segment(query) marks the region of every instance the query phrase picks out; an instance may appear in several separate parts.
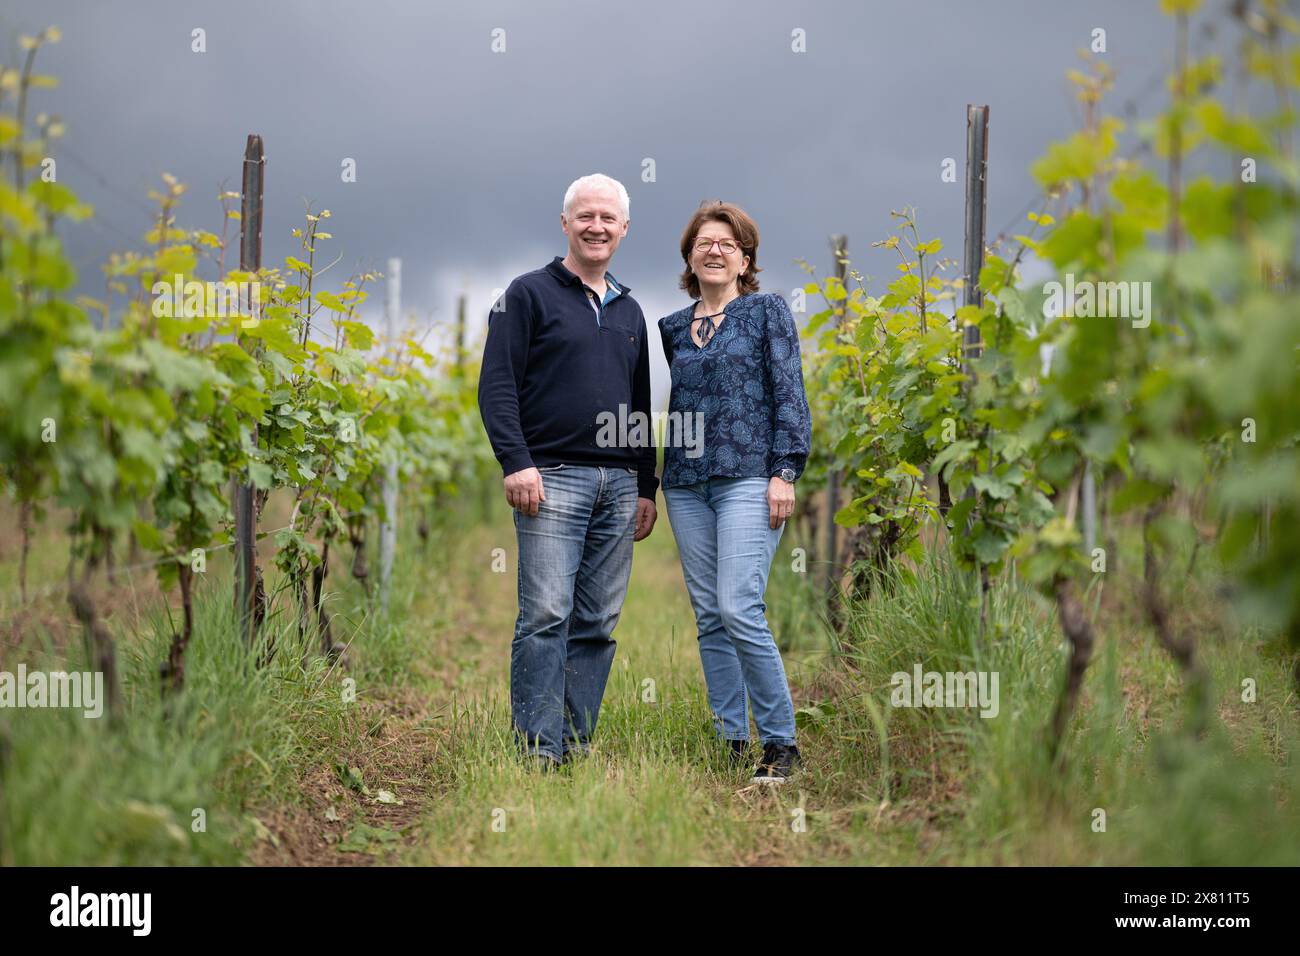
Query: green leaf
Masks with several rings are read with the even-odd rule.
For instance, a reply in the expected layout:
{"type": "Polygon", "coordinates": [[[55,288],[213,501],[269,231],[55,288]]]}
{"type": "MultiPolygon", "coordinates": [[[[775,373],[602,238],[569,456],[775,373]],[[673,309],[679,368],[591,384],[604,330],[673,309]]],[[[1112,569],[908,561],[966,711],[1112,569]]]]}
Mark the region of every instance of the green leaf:
{"type": "Polygon", "coordinates": [[[972,480],[972,484],[977,490],[986,494],[995,499],[1004,500],[1012,497],[1015,492],[1014,486],[996,475],[977,475],[972,480]]]}
{"type": "Polygon", "coordinates": [[[142,520],[136,520],[132,526],[133,533],[142,548],[152,551],[160,551],[164,549],[164,542],[161,531],[153,525],[142,520]]]}
{"type": "Polygon", "coordinates": [[[273,488],[273,473],[270,465],[261,462],[249,461],[248,466],[249,482],[259,490],[269,490],[273,488]]]}

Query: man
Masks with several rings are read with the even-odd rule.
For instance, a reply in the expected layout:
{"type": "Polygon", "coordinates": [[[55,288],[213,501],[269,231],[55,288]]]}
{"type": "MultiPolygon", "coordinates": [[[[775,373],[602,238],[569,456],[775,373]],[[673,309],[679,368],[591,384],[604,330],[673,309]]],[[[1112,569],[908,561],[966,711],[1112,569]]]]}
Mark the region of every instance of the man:
{"type": "Polygon", "coordinates": [[[656,519],[655,455],[652,441],[609,440],[608,420],[627,421],[636,411],[650,417],[649,356],[644,316],[638,304],[607,270],[629,224],[629,199],[624,186],[599,173],[576,180],[566,192],[560,224],[569,241],[567,255],[513,280],[491,311],[478,391],[480,414],[504,475],[504,493],[514,512],[519,558],[519,609],[511,653],[511,706],[516,734],[525,753],[547,770],[589,747],[616,647],[612,638],[630,578],[633,542],[649,536],[656,519]]]}

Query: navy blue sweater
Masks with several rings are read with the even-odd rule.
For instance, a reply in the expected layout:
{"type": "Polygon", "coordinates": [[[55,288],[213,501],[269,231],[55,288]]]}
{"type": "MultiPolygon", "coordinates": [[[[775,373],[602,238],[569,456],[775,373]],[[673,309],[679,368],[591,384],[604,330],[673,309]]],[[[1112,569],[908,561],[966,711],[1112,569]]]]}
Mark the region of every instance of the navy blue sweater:
{"type": "Polygon", "coordinates": [[[623,467],[636,470],[639,496],[654,499],[657,486],[654,446],[649,426],[651,402],[648,343],[644,315],[625,284],[597,315],[583,281],[567,269],[558,255],[549,265],[515,278],[491,310],[478,388],[479,407],[485,428],[505,476],[526,468],[561,464],[623,467]],[[634,412],[642,412],[647,423],[640,433],[628,427],[626,437],[636,442],[642,434],[646,439],[638,448],[623,440],[623,430],[601,426],[630,420],[634,412]],[[619,440],[613,443],[607,439],[612,430],[619,440]]]}

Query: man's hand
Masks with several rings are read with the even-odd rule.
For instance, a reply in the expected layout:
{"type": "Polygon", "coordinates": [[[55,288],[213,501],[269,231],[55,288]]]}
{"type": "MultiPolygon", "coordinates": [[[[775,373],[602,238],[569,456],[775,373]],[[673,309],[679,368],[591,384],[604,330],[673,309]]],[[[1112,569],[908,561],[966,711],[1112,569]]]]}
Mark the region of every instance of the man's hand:
{"type": "Polygon", "coordinates": [[[505,476],[504,485],[506,498],[511,507],[533,518],[537,515],[540,502],[545,500],[545,496],[541,474],[536,467],[530,467],[505,476]]]}
{"type": "Polygon", "coordinates": [[[635,520],[634,542],[642,540],[650,535],[657,518],[656,506],[653,499],[643,498],[638,498],[635,520]]]}
{"type": "Polygon", "coordinates": [[[772,530],[780,527],[793,511],[795,502],[794,485],[778,476],[774,476],[770,479],[767,493],[770,515],[769,525],[772,530]]]}

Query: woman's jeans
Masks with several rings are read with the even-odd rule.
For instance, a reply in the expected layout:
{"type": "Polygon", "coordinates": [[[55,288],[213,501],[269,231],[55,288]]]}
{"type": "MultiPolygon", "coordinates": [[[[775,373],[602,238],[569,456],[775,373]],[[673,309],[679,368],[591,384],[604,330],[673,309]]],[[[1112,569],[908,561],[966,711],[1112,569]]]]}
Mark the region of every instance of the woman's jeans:
{"type": "Polygon", "coordinates": [[[513,725],[523,749],[559,760],[568,751],[586,751],[594,730],[616,647],[611,635],[620,616],[631,572],[637,491],[637,475],[628,468],[560,465],[540,468],[545,496],[534,518],[514,510],[519,554],[518,592],[519,610],[512,646],[510,683],[513,725]]]}
{"type": "Polygon", "coordinates": [[[713,478],[694,485],[664,489],[667,512],[676,539],[688,591],[696,615],[700,653],[716,729],[725,740],[745,740],[750,736],[747,710],[751,708],[762,743],[795,744],[794,712],[784,668],[773,636],[766,622],[764,596],[768,575],[784,527],[769,529],[770,512],[766,494],[768,478],[713,478]]]}

